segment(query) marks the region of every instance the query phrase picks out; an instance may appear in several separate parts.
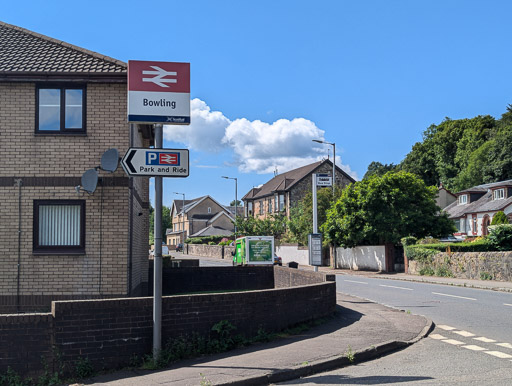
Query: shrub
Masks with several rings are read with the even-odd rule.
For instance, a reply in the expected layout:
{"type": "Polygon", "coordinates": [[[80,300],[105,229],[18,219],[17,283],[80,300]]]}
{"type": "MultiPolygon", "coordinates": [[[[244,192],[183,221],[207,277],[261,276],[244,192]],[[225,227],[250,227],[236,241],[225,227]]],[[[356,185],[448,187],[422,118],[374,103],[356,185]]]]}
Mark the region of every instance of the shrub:
{"type": "Polygon", "coordinates": [[[417,242],[417,238],[413,236],[408,236],[401,239],[401,244],[404,246],[415,245],[417,242]]]}
{"type": "Polygon", "coordinates": [[[435,276],[446,277],[452,277],[454,276],[449,267],[442,265],[444,266],[437,267],[434,272],[435,276]]]}
{"type": "Polygon", "coordinates": [[[199,237],[189,238],[185,240],[185,243],[190,244],[203,244],[216,245],[224,239],[227,237],[225,236],[220,235],[218,236],[209,236],[199,237]],[[212,242],[214,244],[209,244],[212,242]]]}
{"type": "Polygon", "coordinates": [[[425,266],[420,269],[419,274],[423,276],[433,276],[434,274],[434,270],[429,266],[425,266]]]}
{"type": "Polygon", "coordinates": [[[421,239],[416,243],[419,244],[423,244],[421,245],[430,244],[435,244],[439,243],[439,240],[435,238],[431,237],[427,237],[423,239],[421,239]]]}
{"type": "Polygon", "coordinates": [[[502,224],[496,226],[487,237],[488,242],[495,250],[502,251],[507,251],[512,250],[512,224],[502,224]]]}
{"type": "Polygon", "coordinates": [[[498,211],[493,217],[490,225],[497,225],[504,224],[508,224],[510,223],[506,215],[503,211],[498,211]]]}

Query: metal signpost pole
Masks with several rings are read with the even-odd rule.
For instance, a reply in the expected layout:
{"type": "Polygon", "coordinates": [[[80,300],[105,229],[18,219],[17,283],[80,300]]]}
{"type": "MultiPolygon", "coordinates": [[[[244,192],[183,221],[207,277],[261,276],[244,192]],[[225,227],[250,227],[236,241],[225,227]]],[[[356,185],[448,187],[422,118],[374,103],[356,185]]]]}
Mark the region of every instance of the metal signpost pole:
{"type": "MultiPolygon", "coordinates": [[[[154,287],[153,292],[154,296],[153,303],[153,357],[156,362],[161,351],[161,327],[162,305],[162,195],[163,189],[161,176],[155,176],[155,204],[154,227],[155,255],[154,253],[154,287]]],[[[155,138],[155,149],[161,149],[163,142],[163,124],[154,124],[155,138]]]]}
{"type": "MultiPolygon", "coordinates": [[[[312,177],[312,188],[313,220],[313,234],[317,234],[318,232],[318,225],[317,204],[317,174],[313,174],[312,177]]],[[[314,269],[315,272],[319,271],[318,270],[318,268],[315,264],[314,269]]],[[[310,254],[310,259],[312,259],[311,252],[310,254]]],[[[310,249],[311,251],[311,247],[310,245],[310,249]]],[[[310,261],[311,265],[312,261],[310,261]]]]}
{"type": "Polygon", "coordinates": [[[335,172],[336,174],[335,165],[335,143],[332,143],[333,149],[333,167],[332,184],[332,188],[333,198],[335,194],[335,172]]]}

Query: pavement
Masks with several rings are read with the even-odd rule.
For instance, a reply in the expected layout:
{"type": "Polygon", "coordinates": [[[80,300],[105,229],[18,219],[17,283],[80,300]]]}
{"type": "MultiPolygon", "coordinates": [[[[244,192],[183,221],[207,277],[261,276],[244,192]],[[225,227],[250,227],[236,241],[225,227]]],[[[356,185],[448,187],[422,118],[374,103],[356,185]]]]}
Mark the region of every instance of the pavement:
{"type": "Polygon", "coordinates": [[[178,362],[170,367],[159,371],[133,370],[126,370],[91,378],[84,384],[108,385],[265,385],[294,379],[362,362],[404,348],[426,336],[434,327],[433,322],[425,317],[411,314],[346,294],[338,293],[336,311],[334,317],[323,324],[300,334],[216,355],[178,362]]]}

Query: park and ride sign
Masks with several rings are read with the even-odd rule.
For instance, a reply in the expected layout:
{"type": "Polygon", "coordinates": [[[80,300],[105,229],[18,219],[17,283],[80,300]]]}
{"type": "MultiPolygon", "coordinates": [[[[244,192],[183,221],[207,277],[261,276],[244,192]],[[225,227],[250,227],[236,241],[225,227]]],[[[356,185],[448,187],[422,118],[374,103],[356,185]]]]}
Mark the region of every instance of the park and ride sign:
{"type": "Polygon", "coordinates": [[[128,122],[143,124],[190,124],[190,63],[143,61],[129,60],[128,65],[128,122]]]}

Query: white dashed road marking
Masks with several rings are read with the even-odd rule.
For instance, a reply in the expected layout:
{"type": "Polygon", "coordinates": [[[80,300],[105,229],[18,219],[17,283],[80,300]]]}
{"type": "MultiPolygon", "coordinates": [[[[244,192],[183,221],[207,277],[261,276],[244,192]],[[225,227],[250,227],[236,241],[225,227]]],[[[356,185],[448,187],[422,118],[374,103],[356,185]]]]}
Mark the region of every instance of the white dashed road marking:
{"type": "Polygon", "coordinates": [[[512,344],[508,343],[495,343],[499,346],[507,348],[512,349],[512,344]]]}
{"type": "Polygon", "coordinates": [[[474,338],[472,339],[487,343],[494,343],[497,341],[495,340],[484,337],[477,337],[479,338],[474,338]]]}
{"type": "Polygon", "coordinates": [[[471,337],[476,335],[467,331],[462,330],[460,331],[452,331],[455,333],[462,336],[467,337],[471,337]]]}
{"type": "Polygon", "coordinates": [[[482,347],[475,345],[468,345],[464,346],[461,346],[464,348],[475,351],[485,351],[486,349],[482,347]]]}
{"type": "Polygon", "coordinates": [[[447,340],[443,340],[443,342],[448,343],[454,345],[462,345],[465,343],[457,340],[451,339],[445,339],[447,340]]]}
{"type": "Polygon", "coordinates": [[[366,282],[357,281],[349,280],[344,280],[344,281],[353,283],[364,284],[369,284],[366,282]]]}
{"type": "Polygon", "coordinates": [[[506,359],[511,359],[512,357],[512,355],[511,355],[497,351],[485,351],[486,354],[492,355],[499,358],[506,359]]]}
{"type": "Polygon", "coordinates": [[[437,327],[447,331],[455,330],[457,328],[453,327],[446,325],[438,325],[437,327]]]}
{"type": "Polygon", "coordinates": [[[511,306],[512,308],[512,304],[508,304],[504,303],[505,306],[511,306]]]}
{"type": "Polygon", "coordinates": [[[397,289],[408,290],[412,291],[414,289],[409,288],[396,286],[384,285],[379,285],[382,287],[394,288],[397,289]]]}
{"type": "Polygon", "coordinates": [[[463,299],[476,301],[476,299],[474,298],[465,297],[454,295],[440,293],[434,292],[431,293],[436,295],[443,296],[458,298],[463,299]]]}
{"type": "Polygon", "coordinates": [[[433,334],[429,335],[430,338],[438,340],[442,340],[447,339],[447,338],[439,334],[433,334]]]}

